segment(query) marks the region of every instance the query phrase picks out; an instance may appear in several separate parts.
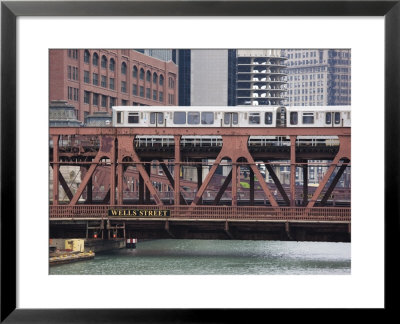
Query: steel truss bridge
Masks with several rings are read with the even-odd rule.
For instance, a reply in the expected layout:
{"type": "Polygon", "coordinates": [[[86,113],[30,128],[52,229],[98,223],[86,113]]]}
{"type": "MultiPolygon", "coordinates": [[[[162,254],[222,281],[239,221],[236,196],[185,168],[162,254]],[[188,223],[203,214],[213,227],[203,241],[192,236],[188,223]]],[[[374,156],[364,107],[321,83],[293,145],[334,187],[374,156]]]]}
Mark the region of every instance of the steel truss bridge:
{"type": "Polygon", "coordinates": [[[82,234],[89,238],[94,231],[101,233],[103,238],[124,237],[149,237],[301,240],[330,241],[350,241],[351,210],[350,205],[350,189],[336,188],[339,181],[351,161],[351,137],[350,128],[162,128],[91,128],[51,127],[50,132],[50,164],[52,176],[50,204],[50,227],[51,235],[77,236],[82,234]],[[308,183],[309,168],[318,160],[328,161],[323,165],[326,171],[316,187],[310,187],[308,183]],[[82,172],[77,187],[73,189],[61,172],[63,167],[78,167],[82,172]],[[273,167],[285,165],[289,171],[290,185],[282,184],[273,167]],[[196,171],[194,180],[181,177],[186,167],[196,171]],[[272,181],[268,183],[259,167],[260,163],[264,165],[272,181]],[[296,173],[301,169],[303,176],[302,184],[296,183],[296,173]],[[250,140],[258,137],[270,137],[278,140],[250,140]],[[223,175],[218,171],[223,166],[230,172],[223,175]],[[65,192],[66,199],[60,199],[60,188],[65,192]],[[311,136],[320,140],[301,140],[311,136]]]}

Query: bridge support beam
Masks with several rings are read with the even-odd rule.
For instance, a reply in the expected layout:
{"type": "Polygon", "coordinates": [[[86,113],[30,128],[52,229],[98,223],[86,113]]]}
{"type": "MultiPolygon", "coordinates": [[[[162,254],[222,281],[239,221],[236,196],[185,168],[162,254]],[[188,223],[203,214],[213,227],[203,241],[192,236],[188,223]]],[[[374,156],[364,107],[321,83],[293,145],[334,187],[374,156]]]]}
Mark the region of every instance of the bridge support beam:
{"type": "Polygon", "coordinates": [[[126,157],[130,157],[132,159],[132,163],[135,164],[140,176],[139,179],[139,203],[143,203],[141,200],[141,192],[143,196],[143,184],[149,189],[150,193],[153,197],[157,205],[164,205],[158,194],[151,181],[150,176],[147,172],[142,162],[134,149],[134,136],[118,136],[118,151],[120,155],[121,160],[126,157]]]}
{"type": "Polygon", "coordinates": [[[290,205],[290,201],[279,179],[273,169],[271,165],[270,165],[267,160],[266,167],[266,168],[275,184],[282,197],[287,205],[290,205]]]}
{"type": "Polygon", "coordinates": [[[232,177],[232,170],[231,170],[218,192],[214,200],[213,204],[218,204],[223,194],[226,190],[228,186],[231,181],[232,177]]]}
{"type": "MultiPolygon", "coordinates": [[[[167,178],[170,183],[172,189],[176,188],[175,187],[175,183],[174,179],[169,171],[169,170],[166,165],[162,159],[160,159],[159,161],[162,169],[167,178]]],[[[180,198],[181,204],[187,204],[186,201],[181,193],[179,191],[180,195],[180,198]]]]}
{"type": "Polygon", "coordinates": [[[263,177],[257,167],[253,158],[249,152],[247,144],[249,136],[239,135],[234,137],[230,136],[223,136],[223,144],[222,148],[214,162],[212,167],[205,180],[196,195],[191,205],[197,205],[200,198],[203,194],[216,170],[223,158],[230,158],[232,161],[232,205],[237,206],[237,174],[238,169],[237,164],[238,160],[245,159],[254,173],[259,182],[271,205],[278,208],[278,204],[270,191],[263,177]]]}
{"type": "Polygon", "coordinates": [[[338,164],[341,159],[344,159],[350,162],[351,158],[351,153],[350,136],[339,136],[340,146],[339,150],[331,164],[322,180],[317,189],[314,193],[312,197],[307,206],[308,208],[312,208],[316,204],[317,200],[328,181],[338,164]]]}
{"type": "Polygon", "coordinates": [[[303,163],[302,167],[303,173],[303,206],[307,206],[308,200],[308,160],[304,160],[303,163]]]}
{"type": "Polygon", "coordinates": [[[58,205],[59,201],[59,135],[54,135],[52,136],[53,146],[53,205],[58,205]]]}
{"type": "Polygon", "coordinates": [[[174,154],[174,201],[174,205],[179,205],[180,203],[180,171],[181,167],[180,146],[180,136],[174,136],[175,149],[174,154]]]}
{"type": "Polygon", "coordinates": [[[346,159],[339,169],[331,183],[324,196],[321,201],[321,205],[324,206],[326,203],[329,197],[333,191],[337,184],[339,180],[343,174],[347,166],[347,163],[350,162],[346,159]]]}
{"type": "MultiPolygon", "coordinates": [[[[200,162],[200,164],[196,166],[197,170],[197,190],[199,190],[202,184],[203,170],[202,164],[200,162]]],[[[199,204],[202,204],[202,199],[200,196],[199,200],[199,204]]]]}
{"type": "Polygon", "coordinates": [[[250,185],[250,205],[253,206],[254,204],[254,194],[255,188],[254,173],[250,166],[249,165],[249,169],[250,185]]]}
{"type": "Polygon", "coordinates": [[[291,147],[290,148],[290,206],[294,207],[295,205],[295,183],[296,177],[295,179],[296,173],[296,153],[295,148],[296,140],[296,136],[290,136],[291,147]]]}

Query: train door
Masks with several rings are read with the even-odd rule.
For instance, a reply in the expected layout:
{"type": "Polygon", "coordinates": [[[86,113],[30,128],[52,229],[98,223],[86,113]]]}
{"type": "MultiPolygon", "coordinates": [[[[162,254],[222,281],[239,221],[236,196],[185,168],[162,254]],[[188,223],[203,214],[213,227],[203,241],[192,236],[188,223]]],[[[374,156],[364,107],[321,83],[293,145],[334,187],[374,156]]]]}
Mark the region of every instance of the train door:
{"type": "Polygon", "coordinates": [[[277,109],[276,116],[276,127],[286,127],[286,123],[287,117],[286,108],[284,107],[280,107],[277,109]]]}
{"type": "Polygon", "coordinates": [[[239,117],[237,112],[225,112],[223,117],[222,126],[225,127],[234,127],[238,126],[238,117],[239,117]]]}
{"type": "Polygon", "coordinates": [[[328,128],[329,126],[333,127],[342,127],[343,125],[343,121],[341,116],[341,112],[326,112],[325,115],[325,124],[328,128]]]}
{"type": "Polygon", "coordinates": [[[150,115],[150,125],[154,127],[165,127],[165,123],[164,114],[163,112],[151,112],[150,115]]]}

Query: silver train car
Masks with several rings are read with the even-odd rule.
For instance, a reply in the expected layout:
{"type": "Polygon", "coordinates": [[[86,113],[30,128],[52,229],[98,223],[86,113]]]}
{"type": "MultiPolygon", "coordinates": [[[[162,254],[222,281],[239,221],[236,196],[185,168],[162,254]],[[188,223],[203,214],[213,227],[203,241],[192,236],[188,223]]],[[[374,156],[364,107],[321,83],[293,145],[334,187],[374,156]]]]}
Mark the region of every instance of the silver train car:
{"type": "Polygon", "coordinates": [[[351,127],[351,117],[350,106],[294,106],[290,107],[276,106],[193,106],[188,107],[182,106],[114,106],[112,113],[112,126],[115,127],[351,127]]]}

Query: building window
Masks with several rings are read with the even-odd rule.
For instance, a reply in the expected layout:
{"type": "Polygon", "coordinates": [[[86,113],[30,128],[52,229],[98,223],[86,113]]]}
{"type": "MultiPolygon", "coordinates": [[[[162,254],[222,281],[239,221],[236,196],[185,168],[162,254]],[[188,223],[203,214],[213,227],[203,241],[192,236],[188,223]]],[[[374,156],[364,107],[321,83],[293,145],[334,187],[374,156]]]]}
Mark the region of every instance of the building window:
{"type": "Polygon", "coordinates": [[[94,93],[93,96],[93,104],[94,106],[98,106],[98,103],[99,95],[94,93]]]}
{"type": "Polygon", "coordinates": [[[144,97],[144,87],[142,86],[141,85],[139,90],[141,91],[139,93],[140,97],[144,97]]]}
{"type": "Polygon", "coordinates": [[[105,69],[107,68],[107,60],[106,56],[103,55],[101,61],[101,67],[105,69]]]}
{"type": "Polygon", "coordinates": [[[99,58],[97,53],[94,53],[93,56],[92,64],[95,66],[98,66],[98,60],[99,58]]]}
{"type": "Polygon", "coordinates": [[[137,85],[133,84],[132,87],[132,93],[133,95],[137,95],[137,85]]]}
{"type": "Polygon", "coordinates": [[[122,106],[127,106],[128,105],[128,101],[123,99],[121,101],[122,106]]]}
{"type": "Polygon", "coordinates": [[[150,99],[150,88],[146,88],[146,98],[150,99]]]}
{"type": "Polygon", "coordinates": [[[127,92],[126,87],[126,82],[125,81],[121,81],[121,92],[127,93],[125,92],[127,92]]]}
{"type": "Polygon", "coordinates": [[[145,73],[143,68],[141,68],[140,71],[140,80],[144,80],[144,75],[145,73]]]}
{"type": "Polygon", "coordinates": [[[133,74],[132,72],[133,78],[137,78],[138,73],[138,69],[135,65],[133,68],[133,74]]]}
{"type": "Polygon", "coordinates": [[[164,82],[164,78],[163,75],[160,75],[159,80],[159,85],[162,86],[163,86],[164,82]]]}
{"type": "Polygon", "coordinates": [[[153,75],[153,83],[156,84],[157,84],[158,78],[157,74],[154,72],[153,75]]]}
{"type": "Polygon", "coordinates": [[[157,90],[153,90],[153,100],[157,100],[157,90]]]}
{"type": "Polygon", "coordinates": [[[111,57],[109,67],[111,71],[114,71],[115,69],[115,60],[112,58],[111,57]]]}
{"type": "Polygon", "coordinates": [[[75,101],[79,101],[79,89],[75,88],[74,89],[74,99],[75,101]]]}
{"type": "Polygon", "coordinates": [[[169,88],[174,89],[175,85],[175,80],[173,78],[169,77],[168,81],[169,85],[169,88]]]}
{"type": "Polygon", "coordinates": [[[92,82],[93,80],[93,85],[98,85],[98,74],[97,73],[93,73],[93,78],[92,82]]]}
{"type": "Polygon", "coordinates": [[[68,87],[68,99],[71,100],[72,100],[72,88],[70,87],[68,87]]]}
{"type": "Polygon", "coordinates": [[[115,90],[115,78],[110,78],[109,81],[110,81],[109,84],[110,89],[115,90]]]}
{"type": "Polygon", "coordinates": [[[70,66],[68,66],[67,71],[68,69],[67,75],[68,73],[68,79],[71,80],[72,76],[72,71],[71,73],[72,67],[70,66]]]}
{"type": "Polygon", "coordinates": [[[168,94],[168,103],[172,105],[175,103],[175,95],[173,94],[168,94]]]}
{"type": "Polygon", "coordinates": [[[107,87],[107,77],[103,75],[101,77],[101,86],[105,88],[107,87]]]}
{"type": "Polygon", "coordinates": [[[125,75],[126,75],[127,66],[125,62],[123,62],[121,66],[121,73],[125,75]]]}
{"type": "Polygon", "coordinates": [[[103,107],[107,107],[107,96],[102,95],[101,98],[101,106],[103,107]]]}
{"type": "Polygon", "coordinates": [[[90,78],[89,71],[84,71],[84,82],[86,83],[90,83],[90,78]]]}
{"type": "Polygon", "coordinates": [[[85,63],[89,64],[90,60],[90,54],[88,50],[85,50],[84,53],[84,63],[85,63]]]}
{"type": "Polygon", "coordinates": [[[116,98],[112,97],[110,97],[109,104],[110,110],[114,105],[115,107],[116,98]]]}
{"type": "Polygon", "coordinates": [[[159,93],[159,101],[162,102],[163,102],[163,93],[161,90],[159,93]]]}
{"type": "Polygon", "coordinates": [[[85,104],[89,104],[90,102],[90,92],[86,91],[84,91],[84,102],[85,104]]]}
{"type": "Polygon", "coordinates": [[[146,76],[146,81],[150,82],[151,78],[151,72],[149,71],[147,71],[146,76]]]}

